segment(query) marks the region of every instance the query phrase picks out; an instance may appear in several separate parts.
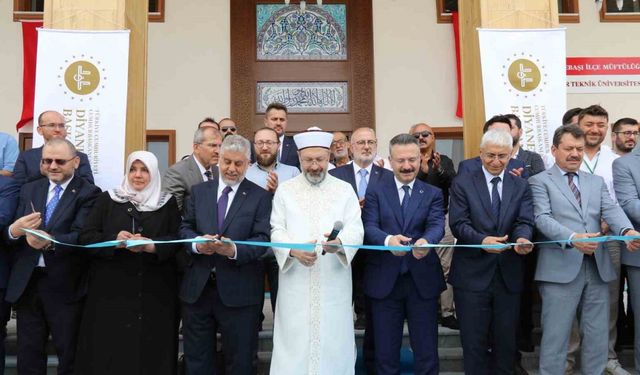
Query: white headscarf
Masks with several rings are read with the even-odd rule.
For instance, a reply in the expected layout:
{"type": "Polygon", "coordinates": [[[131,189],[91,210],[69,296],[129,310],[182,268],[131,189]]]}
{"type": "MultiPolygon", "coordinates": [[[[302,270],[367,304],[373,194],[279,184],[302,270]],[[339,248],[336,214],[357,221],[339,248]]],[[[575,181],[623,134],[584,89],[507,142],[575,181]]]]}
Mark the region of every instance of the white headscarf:
{"type": "Polygon", "coordinates": [[[108,191],[112,200],[119,203],[131,202],[135,206],[137,210],[145,212],[154,211],[160,208],[171,198],[171,194],[165,193],[161,191],[161,177],[159,172],[157,159],[153,153],[146,151],[135,151],[130,154],[127,160],[126,172],[122,183],[120,187],[108,191]],[[139,191],[135,190],[129,182],[128,175],[130,169],[132,165],[137,159],[144,164],[149,171],[150,179],[149,183],[143,190],[139,191]]]}

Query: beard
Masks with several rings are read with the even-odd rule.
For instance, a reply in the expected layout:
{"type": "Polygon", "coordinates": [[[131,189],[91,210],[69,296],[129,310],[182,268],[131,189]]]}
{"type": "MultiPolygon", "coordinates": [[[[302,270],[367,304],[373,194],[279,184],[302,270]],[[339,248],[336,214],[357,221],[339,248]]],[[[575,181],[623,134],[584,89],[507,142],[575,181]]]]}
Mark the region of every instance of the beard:
{"type": "Polygon", "coordinates": [[[277,156],[277,153],[269,154],[260,154],[260,153],[256,155],[256,160],[259,165],[263,167],[268,167],[274,164],[276,160],[277,156]]]}
{"type": "Polygon", "coordinates": [[[316,174],[313,174],[309,172],[303,170],[303,174],[307,181],[313,185],[317,185],[319,184],[325,179],[326,175],[326,171],[322,170],[316,174]]]}

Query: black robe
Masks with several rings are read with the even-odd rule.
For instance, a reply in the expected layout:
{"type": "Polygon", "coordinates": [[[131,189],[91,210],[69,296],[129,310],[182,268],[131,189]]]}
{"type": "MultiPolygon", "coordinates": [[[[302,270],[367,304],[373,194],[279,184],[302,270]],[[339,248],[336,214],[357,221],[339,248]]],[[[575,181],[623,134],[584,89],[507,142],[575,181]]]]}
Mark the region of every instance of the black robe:
{"type": "MultiPolygon", "coordinates": [[[[108,248],[88,250],[91,254],[88,291],[82,319],[76,357],[76,374],[88,375],[93,374],[116,375],[175,375],[178,346],[177,313],[178,306],[175,257],[180,245],[156,245],[157,252],[153,254],[141,252],[135,253],[123,248],[108,248]]],[[[153,212],[140,212],[130,203],[117,203],[105,192],[98,198],[79,238],[80,243],[86,244],[116,239],[117,234],[123,230],[156,240],[176,239],[180,221],[180,216],[175,198],[171,198],[163,207],[153,212]]]]}

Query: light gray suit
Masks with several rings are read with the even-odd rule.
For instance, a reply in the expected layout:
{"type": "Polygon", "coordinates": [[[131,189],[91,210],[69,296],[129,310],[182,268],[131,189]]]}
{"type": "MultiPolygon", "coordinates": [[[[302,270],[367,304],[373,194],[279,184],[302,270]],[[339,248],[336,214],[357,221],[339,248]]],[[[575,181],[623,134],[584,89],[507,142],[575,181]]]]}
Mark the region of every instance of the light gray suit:
{"type": "MultiPolygon", "coordinates": [[[[191,191],[191,187],[197,184],[204,182],[204,178],[199,169],[193,155],[190,156],[178,162],[169,168],[165,173],[162,179],[162,190],[171,194],[176,198],[178,206],[181,211],[183,210],[183,205],[188,199],[191,191]]],[[[212,167],[212,179],[218,179],[218,167],[212,167]]]]}
{"type": "MultiPolygon", "coordinates": [[[[640,230],[640,148],[636,147],[633,151],[626,155],[615,160],[613,164],[613,179],[616,196],[620,205],[629,218],[636,230],[640,230]]],[[[627,272],[630,285],[631,301],[634,313],[635,333],[634,351],[636,366],[636,370],[640,371],[640,252],[631,252],[624,249],[621,253],[621,263],[627,266],[627,272]]]]}
{"type": "MultiPolygon", "coordinates": [[[[593,256],[586,256],[567,243],[549,243],[537,245],[538,259],[535,279],[540,282],[540,292],[543,299],[542,318],[543,334],[540,359],[540,374],[563,374],[571,326],[577,310],[581,305],[581,330],[583,335],[582,356],[582,374],[602,374],[608,358],[608,343],[603,337],[608,337],[608,283],[617,277],[607,250],[601,243],[593,256]]],[[[603,179],[598,176],[578,171],[577,183],[581,196],[582,205],[579,204],[569,186],[567,178],[559,168],[555,166],[529,179],[533,195],[535,220],[539,236],[539,241],[568,240],[573,233],[595,233],[600,231],[600,222],[603,218],[609,225],[613,233],[618,234],[631,225],[621,208],[612,201],[603,179]]]]}

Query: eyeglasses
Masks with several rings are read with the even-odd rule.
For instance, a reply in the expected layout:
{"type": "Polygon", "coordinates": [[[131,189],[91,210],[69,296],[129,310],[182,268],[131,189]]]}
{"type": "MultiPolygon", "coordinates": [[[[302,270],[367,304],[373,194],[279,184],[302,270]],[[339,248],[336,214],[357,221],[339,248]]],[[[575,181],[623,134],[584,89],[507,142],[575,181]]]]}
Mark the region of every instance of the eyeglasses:
{"type": "Polygon", "coordinates": [[[235,127],[222,127],[221,130],[223,132],[236,132],[237,128],[235,127]]]}
{"type": "Polygon", "coordinates": [[[497,159],[502,161],[507,160],[510,156],[510,154],[500,154],[486,153],[482,153],[483,158],[490,160],[492,160],[497,159]]]}
{"type": "Polygon", "coordinates": [[[317,164],[321,164],[327,161],[327,159],[326,157],[322,157],[320,158],[314,158],[316,159],[308,158],[302,158],[301,160],[302,164],[309,165],[317,164]]]}
{"type": "Polygon", "coordinates": [[[415,133],[412,135],[417,139],[424,138],[428,138],[433,135],[432,134],[430,131],[425,131],[421,132],[415,133]]]}
{"type": "Polygon", "coordinates": [[[51,123],[47,124],[39,125],[41,128],[46,128],[50,130],[57,129],[65,129],[66,125],[63,123],[51,123]]]}
{"type": "Polygon", "coordinates": [[[331,144],[331,146],[342,146],[347,142],[346,138],[345,140],[341,140],[333,141],[331,144]]]}
{"type": "Polygon", "coordinates": [[[361,147],[366,146],[364,145],[374,146],[378,143],[377,142],[376,140],[362,140],[355,142],[355,144],[361,147]]]}
{"type": "Polygon", "coordinates": [[[634,136],[632,137],[637,137],[640,133],[639,131],[615,131],[614,133],[618,135],[618,136],[621,134],[625,136],[625,137],[629,137],[634,136]]]}
{"type": "Polygon", "coordinates": [[[271,147],[279,144],[281,142],[277,141],[257,141],[253,144],[260,148],[266,145],[266,146],[271,147]]]}
{"type": "Polygon", "coordinates": [[[59,159],[45,158],[41,159],[41,164],[44,165],[51,165],[54,161],[57,165],[62,166],[63,166],[68,162],[75,159],[77,157],[73,157],[69,159],[59,159]]]}

